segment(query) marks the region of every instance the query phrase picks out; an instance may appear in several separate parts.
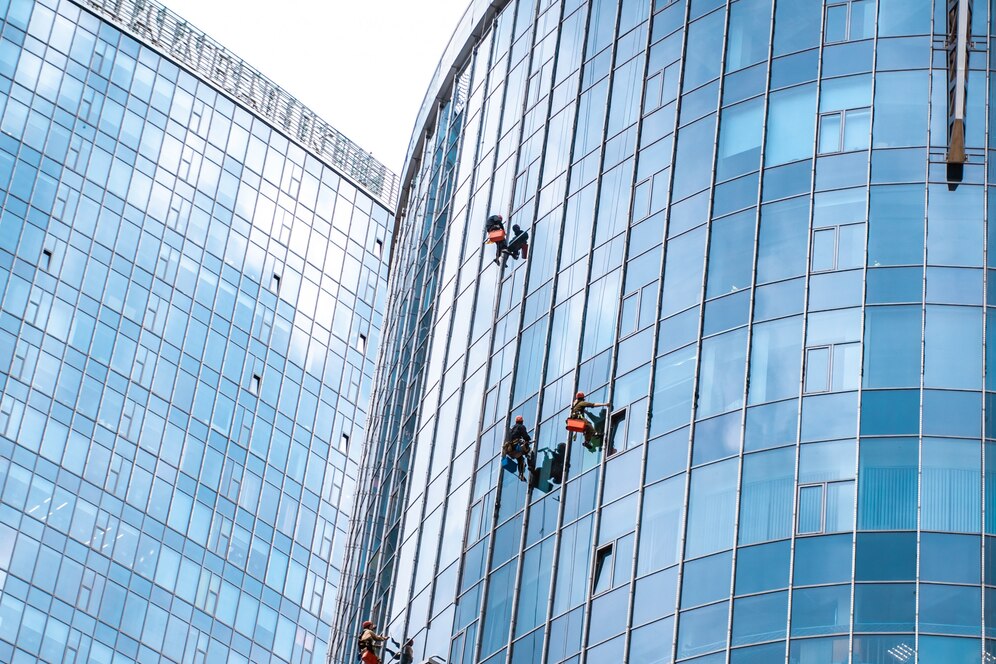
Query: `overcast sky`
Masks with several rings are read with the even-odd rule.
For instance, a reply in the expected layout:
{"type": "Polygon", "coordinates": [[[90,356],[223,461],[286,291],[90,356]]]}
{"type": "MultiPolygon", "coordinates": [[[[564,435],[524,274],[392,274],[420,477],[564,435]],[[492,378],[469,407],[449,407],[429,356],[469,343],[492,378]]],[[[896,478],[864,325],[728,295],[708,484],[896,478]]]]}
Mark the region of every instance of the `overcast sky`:
{"type": "Polygon", "coordinates": [[[258,0],[162,0],[167,6],[266,75],[396,173],[400,172],[416,116],[434,70],[452,33],[470,0],[281,0],[277,2],[258,0]]]}

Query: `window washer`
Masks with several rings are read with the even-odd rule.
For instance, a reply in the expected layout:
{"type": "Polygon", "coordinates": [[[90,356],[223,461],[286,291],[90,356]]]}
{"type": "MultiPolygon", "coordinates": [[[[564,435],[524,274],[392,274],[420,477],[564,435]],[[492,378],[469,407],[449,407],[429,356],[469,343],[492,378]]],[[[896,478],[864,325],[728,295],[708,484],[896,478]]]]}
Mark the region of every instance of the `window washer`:
{"type": "Polygon", "coordinates": [[[521,257],[524,261],[528,256],[528,246],[529,232],[521,230],[518,225],[512,225],[513,235],[512,240],[508,243],[507,250],[507,255],[517,260],[521,257]]]}
{"type": "Polygon", "coordinates": [[[376,626],[372,621],[368,620],[362,623],[362,631],[358,641],[359,651],[359,658],[363,664],[380,664],[378,653],[379,644],[387,640],[387,636],[379,635],[375,632],[376,626]]]}
{"type": "Polygon", "coordinates": [[[603,434],[604,416],[596,416],[588,412],[588,408],[605,407],[611,407],[611,403],[594,403],[585,400],[585,392],[578,391],[571,407],[570,419],[584,421],[583,431],[584,441],[583,445],[590,451],[595,451],[601,444],[601,438],[603,434]]]}
{"type": "Polygon", "coordinates": [[[413,639],[409,639],[403,646],[399,652],[400,658],[399,664],[414,664],[413,639]]]}
{"type": "Polygon", "coordinates": [[[488,237],[487,242],[495,244],[496,248],[496,255],[494,259],[495,264],[499,264],[499,259],[505,254],[507,260],[508,245],[505,228],[502,216],[496,214],[488,217],[485,228],[488,237]]]}
{"type": "MultiPolygon", "coordinates": [[[[526,459],[530,453],[531,438],[525,425],[523,417],[520,415],[515,417],[515,424],[509,429],[502,450],[505,457],[513,461],[518,471],[518,477],[521,481],[525,481],[525,475],[526,459]]],[[[511,470],[511,464],[503,461],[503,465],[511,470]]]]}

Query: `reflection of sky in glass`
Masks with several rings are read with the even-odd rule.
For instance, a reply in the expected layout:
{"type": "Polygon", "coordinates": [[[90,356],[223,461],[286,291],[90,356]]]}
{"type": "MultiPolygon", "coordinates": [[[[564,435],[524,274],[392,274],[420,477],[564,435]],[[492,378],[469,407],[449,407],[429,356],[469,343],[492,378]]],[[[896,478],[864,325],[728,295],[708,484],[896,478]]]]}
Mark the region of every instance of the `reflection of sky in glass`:
{"type": "Polygon", "coordinates": [[[323,660],[337,588],[348,514],[339,508],[351,504],[386,285],[382,259],[390,215],[379,203],[251,114],[153,51],[95,19],[71,1],[16,1],[0,5],[0,115],[0,450],[0,568],[0,661],[61,661],[70,651],[89,661],[151,658],[153,652],[171,661],[237,661],[254,649],[279,662],[323,660]]]}

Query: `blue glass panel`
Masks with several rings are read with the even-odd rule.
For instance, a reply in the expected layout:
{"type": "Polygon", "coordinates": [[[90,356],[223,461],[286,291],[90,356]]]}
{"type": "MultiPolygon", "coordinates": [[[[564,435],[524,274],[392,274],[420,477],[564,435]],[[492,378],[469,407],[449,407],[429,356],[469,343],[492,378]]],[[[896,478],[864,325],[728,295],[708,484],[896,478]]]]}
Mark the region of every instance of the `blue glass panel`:
{"type": "Polygon", "coordinates": [[[803,399],[802,420],[802,441],[810,441],[843,438],[855,435],[857,415],[857,392],[835,394],[808,396],[803,399]]]}
{"type": "Polygon", "coordinates": [[[921,636],[919,640],[918,659],[919,664],[974,664],[985,659],[980,660],[981,644],[980,639],[951,638],[928,636],[921,636]]]}
{"type": "Polygon", "coordinates": [[[729,600],[714,605],[682,613],[679,619],[677,654],[679,658],[702,654],[725,647],[727,631],[729,608],[729,600]]]}
{"type": "MultiPolygon", "coordinates": [[[[981,461],[982,451],[980,442],[945,439],[924,438],[921,453],[921,528],[925,530],[936,530],[954,532],[981,532],[981,461]]],[[[953,410],[951,414],[956,414],[961,411],[953,410]]]]}
{"type": "MultiPolygon", "coordinates": [[[[866,300],[868,304],[879,304],[913,302],[921,301],[923,294],[923,268],[880,268],[867,271],[867,291],[866,300]]],[[[869,308],[866,313],[866,317],[872,314],[876,309],[869,308]]]]}
{"type": "Polygon", "coordinates": [[[964,635],[981,635],[982,615],[981,588],[928,584],[921,584],[919,600],[919,630],[923,632],[964,635]]]}
{"type": "Polygon", "coordinates": [[[855,561],[855,580],[862,581],[914,580],[916,575],[916,533],[861,533],[857,538],[855,561]]]}
{"type": "Polygon", "coordinates": [[[849,627],[851,590],[849,585],[841,585],[797,590],[793,592],[792,603],[791,636],[808,636],[846,633],[849,627]]]}
{"type": "Polygon", "coordinates": [[[916,653],[914,636],[854,636],[852,664],[876,664],[905,659],[910,662],[915,659],[916,653]]]}
{"type": "Polygon", "coordinates": [[[924,204],[923,186],[905,185],[903,186],[876,186],[872,188],[869,224],[868,266],[923,264],[924,204]]]}
{"type": "Polygon", "coordinates": [[[789,540],[741,548],[737,551],[735,594],[742,595],[782,588],[788,586],[788,577],[790,550],[789,540]]]}
{"type": "Polygon", "coordinates": [[[738,543],[742,545],[788,537],[791,533],[792,507],[794,498],[795,448],[784,448],[777,450],[753,454],[744,457],[738,543]]]}
{"type": "Polygon", "coordinates": [[[784,642],[768,644],[753,647],[736,649],[732,651],[730,660],[731,664],[767,664],[773,661],[780,661],[784,658],[785,646],[784,642]]]}
{"type": "Polygon", "coordinates": [[[745,450],[752,451],[794,443],[796,439],[799,411],[798,400],[793,400],[775,403],[748,409],[747,414],[745,432],[745,450]]]}
{"type": "Polygon", "coordinates": [[[915,619],[915,586],[911,584],[859,584],[855,587],[854,610],[854,628],[856,632],[900,632],[913,630],[915,619]]]}
{"type": "Polygon", "coordinates": [[[672,661],[671,656],[671,648],[666,645],[674,631],[673,618],[669,618],[634,630],[631,635],[629,656],[632,661],[646,662],[648,664],[668,664],[672,661]]]}
{"type": "Polygon", "coordinates": [[[786,618],[788,607],[788,592],[780,592],[735,599],[732,632],[732,646],[767,641],[777,638],[784,638],[786,631],[786,618]]]}
{"type": "Polygon", "coordinates": [[[979,536],[953,535],[923,532],[920,539],[920,580],[959,583],[980,584],[981,552],[981,544],[979,536]]]}
{"type": "Polygon", "coordinates": [[[793,571],[795,585],[812,585],[847,581],[851,576],[852,539],[850,535],[833,535],[829,536],[798,538],[795,545],[795,565],[793,571]]]}
{"type": "Polygon", "coordinates": [[[734,541],[734,520],[736,504],[738,460],[733,459],[694,469],[692,473],[685,546],[685,557],[695,557],[731,548],[734,541]]]}
{"type": "Polygon", "coordinates": [[[726,552],[712,556],[692,561],[686,563],[682,575],[681,608],[688,608],[709,603],[728,597],[730,592],[732,552],[726,552]]]}
{"type": "Polygon", "coordinates": [[[789,664],[848,664],[850,657],[849,639],[847,637],[837,638],[801,639],[791,641],[790,649],[789,664]]]}
{"type": "MultiPolygon", "coordinates": [[[[871,307],[866,310],[865,325],[865,353],[863,377],[863,384],[865,388],[886,387],[914,387],[920,385],[920,368],[922,311],[919,306],[892,306],[888,307],[871,307]]],[[[918,282],[915,288],[922,289],[922,282],[918,282]]],[[[918,290],[916,300],[921,299],[918,290]]]]}
{"type": "Polygon", "coordinates": [[[663,571],[641,579],[636,582],[634,593],[633,624],[638,625],[674,613],[678,574],[678,567],[673,567],[663,571]]]}
{"type": "Polygon", "coordinates": [[[919,430],[920,395],[918,390],[902,390],[884,391],[864,391],[862,400],[861,433],[868,435],[891,435],[916,434],[919,430]]]}
{"type": "Polygon", "coordinates": [[[859,447],[858,528],[871,530],[916,529],[918,452],[916,439],[900,438],[901,439],[862,440],[859,447]]]}

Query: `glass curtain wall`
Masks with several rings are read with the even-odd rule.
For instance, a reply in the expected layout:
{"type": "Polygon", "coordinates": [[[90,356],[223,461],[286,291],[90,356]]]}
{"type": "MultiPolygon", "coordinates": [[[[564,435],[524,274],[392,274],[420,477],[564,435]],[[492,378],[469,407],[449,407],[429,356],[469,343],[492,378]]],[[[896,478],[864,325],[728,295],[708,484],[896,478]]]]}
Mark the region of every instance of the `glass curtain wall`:
{"type": "MultiPolygon", "coordinates": [[[[397,638],[415,638],[416,654],[458,664],[765,663],[980,662],[996,655],[992,641],[994,496],[992,442],[988,272],[989,2],[973,2],[966,130],[968,161],[957,181],[948,178],[947,0],[519,0],[474,4],[468,15],[485,17],[438,90],[413,143],[394,265],[400,274],[434,267],[430,288],[411,278],[393,281],[387,340],[400,354],[380,368],[375,410],[385,427],[370,442],[365,523],[354,531],[354,601],[344,607],[343,635],[369,615],[397,638]],[[522,415],[536,442],[539,478],[532,486],[501,470],[500,445],[514,416],[522,415]],[[492,212],[531,231],[529,259],[496,266],[482,226],[492,212]],[[594,402],[610,402],[602,446],[571,441],[563,423],[578,389],[594,402]]],[[[344,639],[338,662],[348,662],[353,644],[344,639]]]]}
{"type": "Polygon", "coordinates": [[[181,66],[67,0],[0,0],[0,662],[309,662],[325,660],[384,306],[391,215],[382,203],[181,66]]]}

